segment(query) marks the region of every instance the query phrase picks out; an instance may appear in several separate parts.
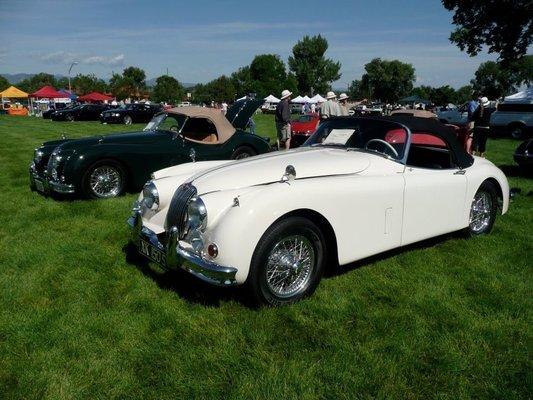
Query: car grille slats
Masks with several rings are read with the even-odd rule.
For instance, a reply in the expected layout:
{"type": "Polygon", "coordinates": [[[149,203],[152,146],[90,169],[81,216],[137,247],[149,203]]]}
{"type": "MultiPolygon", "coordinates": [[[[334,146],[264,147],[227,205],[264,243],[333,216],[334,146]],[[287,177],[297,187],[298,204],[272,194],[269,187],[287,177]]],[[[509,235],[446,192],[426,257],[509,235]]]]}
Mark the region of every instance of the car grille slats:
{"type": "Polygon", "coordinates": [[[196,188],[190,184],[184,184],[179,186],[174,194],[170,204],[165,225],[167,231],[174,226],[178,227],[178,232],[180,239],[184,235],[186,227],[185,217],[187,212],[188,204],[191,198],[197,194],[196,188]]]}

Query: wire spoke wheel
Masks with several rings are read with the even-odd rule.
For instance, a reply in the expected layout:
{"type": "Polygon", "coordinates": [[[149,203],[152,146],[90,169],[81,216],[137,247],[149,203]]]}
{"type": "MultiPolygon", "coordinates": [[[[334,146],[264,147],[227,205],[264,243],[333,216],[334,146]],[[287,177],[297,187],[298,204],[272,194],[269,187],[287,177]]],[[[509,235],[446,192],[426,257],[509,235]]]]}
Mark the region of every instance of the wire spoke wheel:
{"type": "Polygon", "coordinates": [[[99,166],[92,171],[89,181],[91,190],[98,197],[105,198],[116,197],[120,192],[122,181],[120,172],[115,168],[111,166],[99,166]]]}
{"type": "Polygon", "coordinates": [[[489,193],[483,191],[479,191],[475,196],[471,207],[469,224],[471,230],[475,233],[481,232],[489,226],[492,216],[492,210],[493,206],[492,202],[492,198],[489,193]]]}
{"type": "Polygon", "coordinates": [[[310,284],[315,266],[315,250],[311,242],[304,235],[294,235],[280,239],[274,246],[270,252],[267,260],[266,273],[266,282],[269,289],[277,296],[283,298],[291,297],[305,291],[310,284]]]}

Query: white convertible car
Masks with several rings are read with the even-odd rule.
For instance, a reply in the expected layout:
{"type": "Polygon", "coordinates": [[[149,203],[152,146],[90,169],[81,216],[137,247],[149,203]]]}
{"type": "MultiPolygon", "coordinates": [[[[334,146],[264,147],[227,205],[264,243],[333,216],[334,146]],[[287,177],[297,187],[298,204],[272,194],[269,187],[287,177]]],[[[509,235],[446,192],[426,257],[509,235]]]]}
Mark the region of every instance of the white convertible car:
{"type": "Polygon", "coordinates": [[[276,305],[293,302],[313,292],[326,268],[346,264],[381,252],[454,231],[463,230],[472,236],[490,232],[497,213],[508,211],[509,187],[505,175],[488,160],[469,156],[457,143],[453,131],[436,120],[403,116],[368,118],[340,117],[324,122],[302,148],[284,152],[276,152],[239,161],[213,161],[184,164],[155,172],[135,203],[129,223],[132,228],[132,241],[137,251],[165,268],[182,268],[210,283],[221,285],[245,284],[258,303],[276,305]]]}

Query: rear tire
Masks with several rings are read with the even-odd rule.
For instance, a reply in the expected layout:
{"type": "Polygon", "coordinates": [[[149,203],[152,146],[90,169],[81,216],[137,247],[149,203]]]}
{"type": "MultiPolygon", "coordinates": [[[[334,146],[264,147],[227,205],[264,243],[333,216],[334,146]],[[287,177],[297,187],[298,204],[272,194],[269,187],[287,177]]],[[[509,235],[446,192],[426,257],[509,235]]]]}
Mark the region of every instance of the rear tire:
{"type": "Polygon", "coordinates": [[[133,121],[132,122],[132,117],[128,115],[126,115],[125,117],[124,115],[123,121],[125,125],[131,125],[133,121]]]}
{"type": "Polygon", "coordinates": [[[466,235],[469,237],[473,237],[490,233],[493,227],[498,209],[498,193],[494,184],[488,181],[484,181],[476,193],[472,202],[469,221],[469,225],[465,230],[466,235]]]}
{"type": "Polygon", "coordinates": [[[124,191],[126,186],[126,174],[124,169],[121,164],[113,160],[106,160],[104,159],[96,162],[88,168],[83,177],[82,182],[82,191],[86,197],[94,199],[109,198],[119,197],[124,191]]]}
{"type": "Polygon", "coordinates": [[[73,122],[75,119],[73,115],[68,115],[65,117],[66,121],[73,122]]]}
{"type": "Polygon", "coordinates": [[[293,303],[312,294],[319,283],[325,269],[326,255],[325,239],[319,228],[306,218],[298,217],[290,217],[277,222],[267,230],[259,241],[254,252],[246,285],[254,303],[259,305],[278,306],[293,303]]]}
{"type": "Polygon", "coordinates": [[[523,124],[515,123],[516,124],[511,124],[509,127],[509,132],[511,137],[515,139],[521,139],[525,138],[526,132],[526,128],[523,124]]]}
{"type": "Polygon", "coordinates": [[[257,152],[252,148],[248,146],[239,146],[233,153],[231,157],[232,159],[237,160],[246,158],[251,157],[257,155],[257,152]]]}

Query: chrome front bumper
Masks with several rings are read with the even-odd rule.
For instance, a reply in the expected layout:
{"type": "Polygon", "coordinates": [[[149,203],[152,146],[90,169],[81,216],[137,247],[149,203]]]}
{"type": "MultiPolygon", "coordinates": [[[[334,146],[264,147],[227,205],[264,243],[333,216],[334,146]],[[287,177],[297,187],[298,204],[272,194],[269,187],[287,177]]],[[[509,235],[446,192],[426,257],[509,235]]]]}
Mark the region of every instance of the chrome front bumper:
{"type": "Polygon", "coordinates": [[[62,183],[50,180],[38,174],[33,164],[31,164],[29,168],[30,186],[32,190],[36,190],[42,193],[47,194],[53,191],[58,193],[65,194],[71,194],[75,193],[75,189],[74,185],[62,183]],[[42,185],[42,191],[41,186],[36,182],[40,182],[42,185]]]}
{"type": "Polygon", "coordinates": [[[162,244],[156,234],[152,230],[142,225],[142,216],[140,211],[135,211],[133,215],[127,221],[131,229],[131,241],[139,251],[141,244],[141,240],[147,242],[165,254],[166,262],[160,265],[167,269],[175,269],[180,268],[192,274],[198,278],[208,283],[220,286],[227,286],[236,284],[235,276],[237,272],[236,268],[220,265],[211,261],[206,260],[199,255],[181,246],[178,239],[178,228],[172,227],[169,231],[166,245],[162,244]]]}

